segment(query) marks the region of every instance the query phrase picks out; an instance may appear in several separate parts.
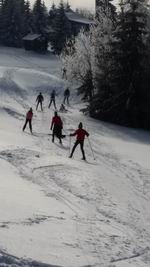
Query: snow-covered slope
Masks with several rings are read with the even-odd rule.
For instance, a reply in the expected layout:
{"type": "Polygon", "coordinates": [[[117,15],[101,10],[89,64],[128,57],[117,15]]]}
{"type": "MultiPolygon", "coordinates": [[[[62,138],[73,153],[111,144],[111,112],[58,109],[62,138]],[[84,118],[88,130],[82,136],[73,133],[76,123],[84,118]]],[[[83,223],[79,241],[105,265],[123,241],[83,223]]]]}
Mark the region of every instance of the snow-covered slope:
{"type": "Polygon", "coordinates": [[[149,148],[150,140],[150,134],[143,131],[134,130],[99,122],[85,116],[79,111],[82,106],[78,99],[74,99],[75,90],[71,90],[71,104],[68,108],[68,113],[60,114],[63,120],[65,133],[68,134],[78,127],[78,122],[82,121],[86,129],[90,134],[90,139],[85,141],[85,147],[87,162],[82,162],[80,149],[76,150],[73,159],[68,159],[71,143],[71,148],[75,139],[64,138],[62,147],[58,142],[52,143],[49,129],[54,110],[48,108],[50,91],[55,88],[57,92],[57,107],[61,105],[64,88],[68,85],[59,78],[60,74],[60,68],[58,59],[51,55],[47,56],[27,53],[20,49],[0,48],[0,171],[0,266],[15,266],[92,267],[150,267],[150,213],[149,209],[150,193],[150,169],[149,164],[150,152],[149,148]],[[32,137],[27,129],[23,134],[22,129],[27,109],[32,106],[34,111],[33,126],[33,133],[32,137]],[[35,111],[35,104],[36,96],[41,91],[44,96],[44,111],[35,111]],[[91,149],[91,145],[94,152],[94,158],[91,149]]]}

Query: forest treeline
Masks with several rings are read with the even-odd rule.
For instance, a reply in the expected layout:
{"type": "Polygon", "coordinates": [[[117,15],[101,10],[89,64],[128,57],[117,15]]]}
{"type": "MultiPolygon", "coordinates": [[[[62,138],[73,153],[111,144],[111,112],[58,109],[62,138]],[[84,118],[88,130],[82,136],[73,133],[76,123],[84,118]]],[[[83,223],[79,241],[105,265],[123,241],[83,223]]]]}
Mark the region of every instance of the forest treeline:
{"type": "Polygon", "coordinates": [[[62,54],[62,61],[65,68],[67,69],[68,79],[74,79],[79,81],[78,93],[81,94],[83,99],[88,103],[87,110],[92,117],[111,122],[127,126],[136,127],[140,127],[150,129],[150,12],[146,0],[121,0],[117,10],[110,0],[99,1],[99,7],[97,10],[95,22],[91,27],[90,32],[82,32],[71,42],[69,41],[62,54]]]}

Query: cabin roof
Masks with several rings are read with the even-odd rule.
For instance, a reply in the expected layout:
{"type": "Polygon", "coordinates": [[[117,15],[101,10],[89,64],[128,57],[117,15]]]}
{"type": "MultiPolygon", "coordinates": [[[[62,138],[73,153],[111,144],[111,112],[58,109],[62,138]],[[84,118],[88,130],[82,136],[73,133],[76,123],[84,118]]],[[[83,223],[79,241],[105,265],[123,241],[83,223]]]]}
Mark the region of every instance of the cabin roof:
{"type": "Polygon", "coordinates": [[[78,13],[71,10],[67,11],[66,10],[65,14],[69,21],[71,21],[75,22],[90,25],[88,24],[92,24],[95,23],[91,20],[83,17],[79,14],[78,13]]]}
{"type": "Polygon", "coordinates": [[[23,40],[29,41],[33,41],[39,38],[40,36],[41,38],[41,34],[28,34],[22,38],[24,39],[23,40]]]}

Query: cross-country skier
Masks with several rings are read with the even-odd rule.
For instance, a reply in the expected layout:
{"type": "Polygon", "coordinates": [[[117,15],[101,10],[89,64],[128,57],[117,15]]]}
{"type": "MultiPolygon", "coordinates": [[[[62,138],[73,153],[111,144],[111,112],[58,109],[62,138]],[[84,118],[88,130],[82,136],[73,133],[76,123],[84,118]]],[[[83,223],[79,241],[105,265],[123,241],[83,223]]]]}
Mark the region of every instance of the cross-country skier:
{"type": "Polygon", "coordinates": [[[83,125],[81,121],[78,126],[78,129],[73,133],[69,135],[72,136],[77,136],[76,139],[76,141],[72,149],[72,151],[69,157],[72,158],[73,154],[75,150],[79,143],[80,145],[80,147],[82,152],[83,158],[81,159],[86,160],[84,149],[83,146],[84,148],[84,140],[87,135],[88,138],[89,134],[86,130],[83,129],[83,125]]]}
{"type": "Polygon", "coordinates": [[[67,71],[65,67],[63,68],[62,69],[62,79],[67,79],[67,71]]]}
{"type": "Polygon", "coordinates": [[[64,97],[63,104],[65,104],[66,100],[68,105],[69,105],[69,103],[70,92],[69,88],[65,88],[67,89],[64,91],[64,97]]]}
{"type": "Polygon", "coordinates": [[[61,104],[59,111],[60,112],[66,113],[68,110],[66,109],[64,104],[61,104]]]}
{"type": "Polygon", "coordinates": [[[56,109],[56,105],[55,101],[56,93],[54,89],[51,94],[50,101],[50,102],[48,106],[49,109],[53,101],[54,108],[56,109]]]}
{"type": "Polygon", "coordinates": [[[53,131],[52,136],[52,142],[54,142],[55,135],[57,138],[58,138],[60,143],[62,143],[61,137],[62,139],[62,133],[63,123],[60,117],[60,115],[59,117],[57,113],[55,110],[54,117],[52,119],[51,125],[50,129],[53,131]]]}
{"type": "Polygon", "coordinates": [[[28,122],[29,124],[29,126],[31,134],[32,134],[32,122],[33,112],[32,108],[30,108],[26,115],[26,120],[22,130],[24,131],[27,125],[28,122]]]}
{"type": "Polygon", "coordinates": [[[43,111],[42,103],[44,100],[44,98],[41,92],[40,92],[38,96],[37,95],[36,103],[37,101],[36,111],[38,108],[39,103],[41,107],[41,111],[43,111]]]}

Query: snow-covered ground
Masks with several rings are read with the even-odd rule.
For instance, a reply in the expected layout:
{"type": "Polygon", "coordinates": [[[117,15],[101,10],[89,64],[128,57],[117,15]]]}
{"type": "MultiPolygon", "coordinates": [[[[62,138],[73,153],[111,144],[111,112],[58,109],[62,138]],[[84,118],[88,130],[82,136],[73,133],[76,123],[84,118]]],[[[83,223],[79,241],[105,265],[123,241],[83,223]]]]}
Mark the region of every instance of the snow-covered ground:
{"type": "MultiPolygon", "coordinates": [[[[63,120],[65,133],[69,134],[77,127],[79,122],[82,121],[86,129],[90,134],[90,139],[85,141],[85,147],[87,162],[81,161],[81,151],[76,149],[73,160],[68,158],[70,146],[70,138],[63,139],[62,147],[58,142],[52,143],[49,129],[54,110],[48,108],[50,91],[55,88],[57,92],[57,106],[59,107],[62,100],[63,93],[66,83],[61,80],[59,61],[52,55],[39,55],[23,51],[22,49],[0,48],[0,266],[5,266],[68,267],[150,267],[150,261],[150,166],[149,162],[150,156],[150,134],[146,132],[120,127],[105,123],[99,122],[85,116],[79,111],[83,105],[74,97],[75,93],[72,88],[71,95],[71,104],[68,108],[68,113],[60,114],[63,120]],[[22,130],[27,110],[32,106],[34,111],[33,126],[33,136],[27,128],[23,134],[22,130]],[[44,96],[44,112],[35,110],[35,102],[37,95],[41,91],[44,96]],[[95,161],[89,145],[93,147],[95,161]]],[[[71,142],[71,148],[74,140],[72,137],[71,142]]]]}

